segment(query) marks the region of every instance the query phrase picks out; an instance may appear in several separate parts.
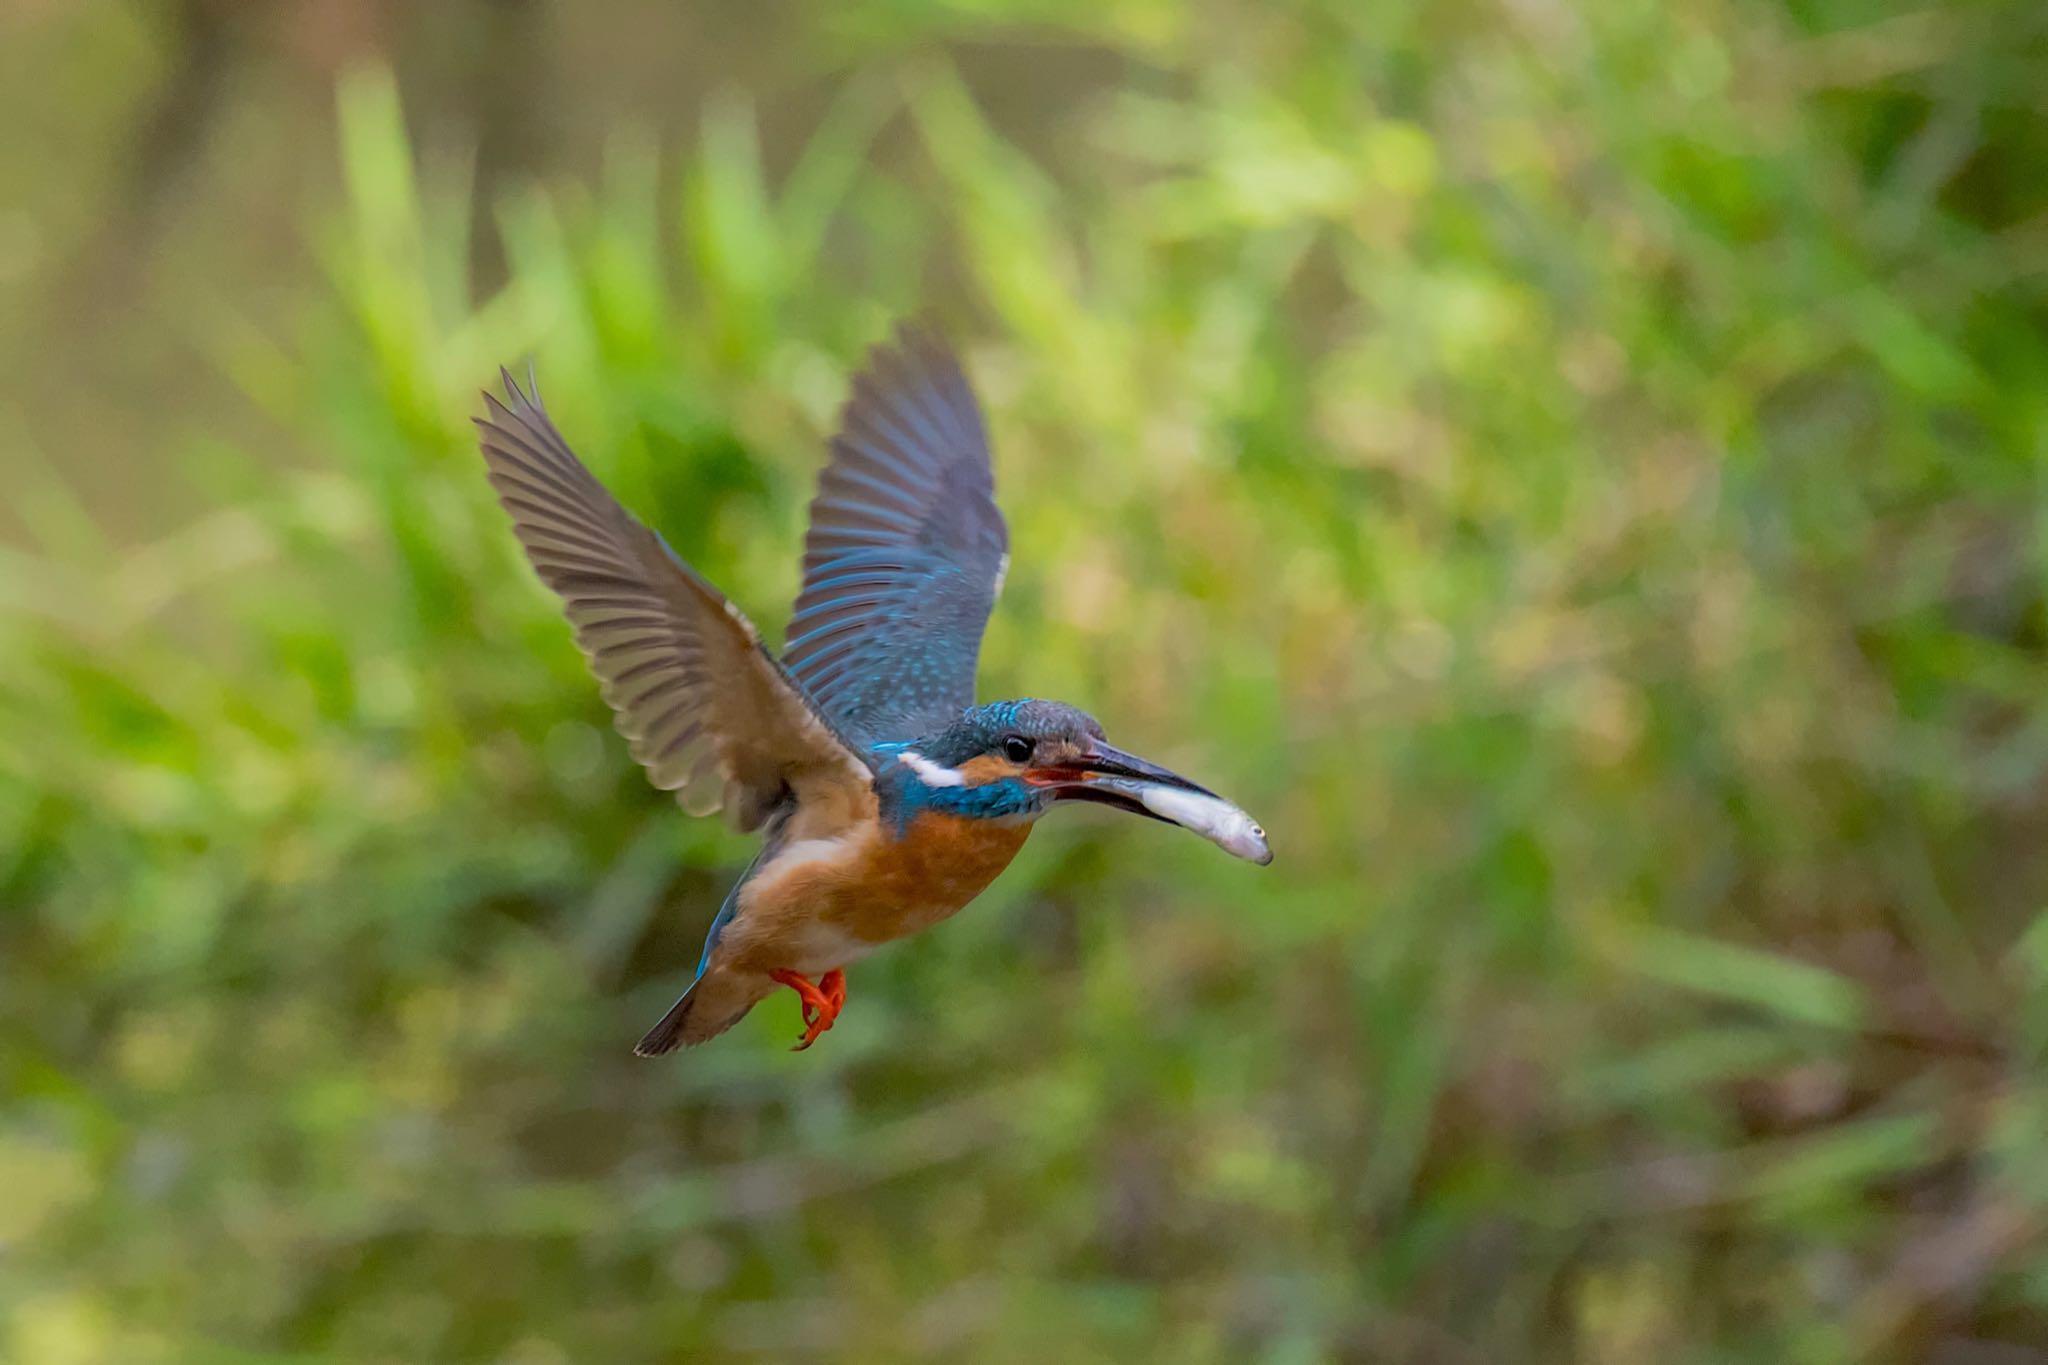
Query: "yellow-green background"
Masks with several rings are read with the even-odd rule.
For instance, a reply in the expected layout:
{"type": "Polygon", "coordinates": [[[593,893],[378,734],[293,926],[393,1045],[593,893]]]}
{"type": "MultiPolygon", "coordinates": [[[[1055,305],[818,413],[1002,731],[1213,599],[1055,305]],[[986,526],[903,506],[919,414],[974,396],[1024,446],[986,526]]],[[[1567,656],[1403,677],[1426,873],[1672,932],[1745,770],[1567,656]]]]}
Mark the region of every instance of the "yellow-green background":
{"type": "Polygon", "coordinates": [[[646,0],[10,0],[0,21],[0,1358],[26,1365],[684,1361],[1637,1362],[2048,1360],[2048,11],[2037,3],[1009,0],[683,4],[646,0]],[[704,1051],[648,1063],[627,1050],[677,990],[748,844],[647,789],[489,495],[465,420],[498,363],[533,358],[557,416],[595,468],[773,633],[793,590],[803,508],[848,371],[895,317],[922,310],[958,338],[988,409],[1016,561],[984,653],[984,693],[1075,699],[1127,746],[1198,775],[1261,817],[1278,855],[1263,871],[1159,825],[1066,811],[967,915],[859,965],[841,1027],[799,1058],[788,997],[704,1051]]]}

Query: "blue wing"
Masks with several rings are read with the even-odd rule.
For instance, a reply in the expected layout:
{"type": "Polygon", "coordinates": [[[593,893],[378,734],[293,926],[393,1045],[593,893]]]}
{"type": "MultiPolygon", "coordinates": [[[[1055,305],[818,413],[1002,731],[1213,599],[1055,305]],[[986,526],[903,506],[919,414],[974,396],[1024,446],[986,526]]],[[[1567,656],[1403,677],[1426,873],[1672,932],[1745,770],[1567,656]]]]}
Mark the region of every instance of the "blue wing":
{"type": "Polygon", "coordinates": [[[958,361],[940,339],[922,328],[904,326],[890,345],[877,346],[855,383],[811,508],[802,585],[788,633],[784,667],[849,737],[862,742],[917,735],[946,724],[972,704],[979,645],[1007,562],[1008,534],[994,500],[987,441],[975,399],[958,361]]]}

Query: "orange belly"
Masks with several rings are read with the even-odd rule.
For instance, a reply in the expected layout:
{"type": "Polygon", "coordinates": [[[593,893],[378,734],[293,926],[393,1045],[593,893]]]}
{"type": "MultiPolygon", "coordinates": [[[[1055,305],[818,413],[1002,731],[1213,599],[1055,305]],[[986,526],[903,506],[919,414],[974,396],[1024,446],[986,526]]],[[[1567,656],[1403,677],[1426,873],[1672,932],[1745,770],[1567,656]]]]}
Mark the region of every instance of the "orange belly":
{"type": "Polygon", "coordinates": [[[823,918],[874,944],[917,932],[951,916],[979,894],[1011,862],[1029,834],[1031,823],[978,820],[927,812],[914,817],[900,839],[881,837],[872,847],[861,878],[824,908],[823,918]]]}
{"type": "Polygon", "coordinates": [[[741,911],[721,942],[718,956],[744,971],[790,969],[811,974],[846,964],[881,943],[912,934],[948,918],[979,894],[1012,860],[1029,834],[1030,823],[975,820],[927,812],[914,817],[899,839],[875,823],[831,849],[810,857],[794,856],[788,869],[765,868],[742,894],[741,911]]]}

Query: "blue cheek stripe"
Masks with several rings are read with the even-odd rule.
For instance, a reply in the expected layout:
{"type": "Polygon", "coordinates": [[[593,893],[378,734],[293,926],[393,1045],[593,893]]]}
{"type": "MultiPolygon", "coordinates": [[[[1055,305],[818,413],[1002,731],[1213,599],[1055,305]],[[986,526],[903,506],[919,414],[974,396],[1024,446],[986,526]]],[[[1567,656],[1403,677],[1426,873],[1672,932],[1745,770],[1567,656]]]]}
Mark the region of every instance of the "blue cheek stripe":
{"type": "Polygon", "coordinates": [[[1023,813],[1035,804],[1037,793],[1017,779],[1005,778],[978,786],[949,788],[926,788],[937,798],[932,807],[945,813],[972,818],[999,818],[1023,813]]]}
{"type": "Polygon", "coordinates": [[[881,816],[900,835],[917,814],[930,811],[966,819],[995,819],[1030,814],[1042,808],[1044,793],[1016,778],[1002,778],[976,786],[928,786],[897,760],[904,751],[913,748],[933,762],[954,767],[981,752],[992,751],[1004,733],[1022,724],[1027,706],[1044,705],[1027,698],[995,702],[969,709],[952,728],[917,740],[873,742],[870,747],[878,774],[877,788],[882,804],[881,816]]]}
{"type": "Polygon", "coordinates": [[[1019,780],[1010,777],[975,786],[935,787],[926,785],[907,769],[892,763],[883,783],[878,784],[881,801],[880,816],[900,838],[916,815],[929,812],[965,819],[994,819],[1026,814],[1037,808],[1040,793],[1019,780]]]}

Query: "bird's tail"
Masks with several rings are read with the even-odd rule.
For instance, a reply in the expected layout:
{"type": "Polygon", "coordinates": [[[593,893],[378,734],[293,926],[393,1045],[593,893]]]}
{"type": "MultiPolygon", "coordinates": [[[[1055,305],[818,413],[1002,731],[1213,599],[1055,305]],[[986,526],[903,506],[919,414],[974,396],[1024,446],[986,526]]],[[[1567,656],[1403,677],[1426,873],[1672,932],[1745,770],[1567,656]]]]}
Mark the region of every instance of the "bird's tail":
{"type": "Polygon", "coordinates": [[[736,1024],[755,1004],[773,989],[773,983],[762,977],[756,981],[736,972],[714,969],[702,974],[634,1048],[636,1055],[651,1057],[666,1054],[682,1046],[695,1046],[717,1036],[736,1024]]]}

